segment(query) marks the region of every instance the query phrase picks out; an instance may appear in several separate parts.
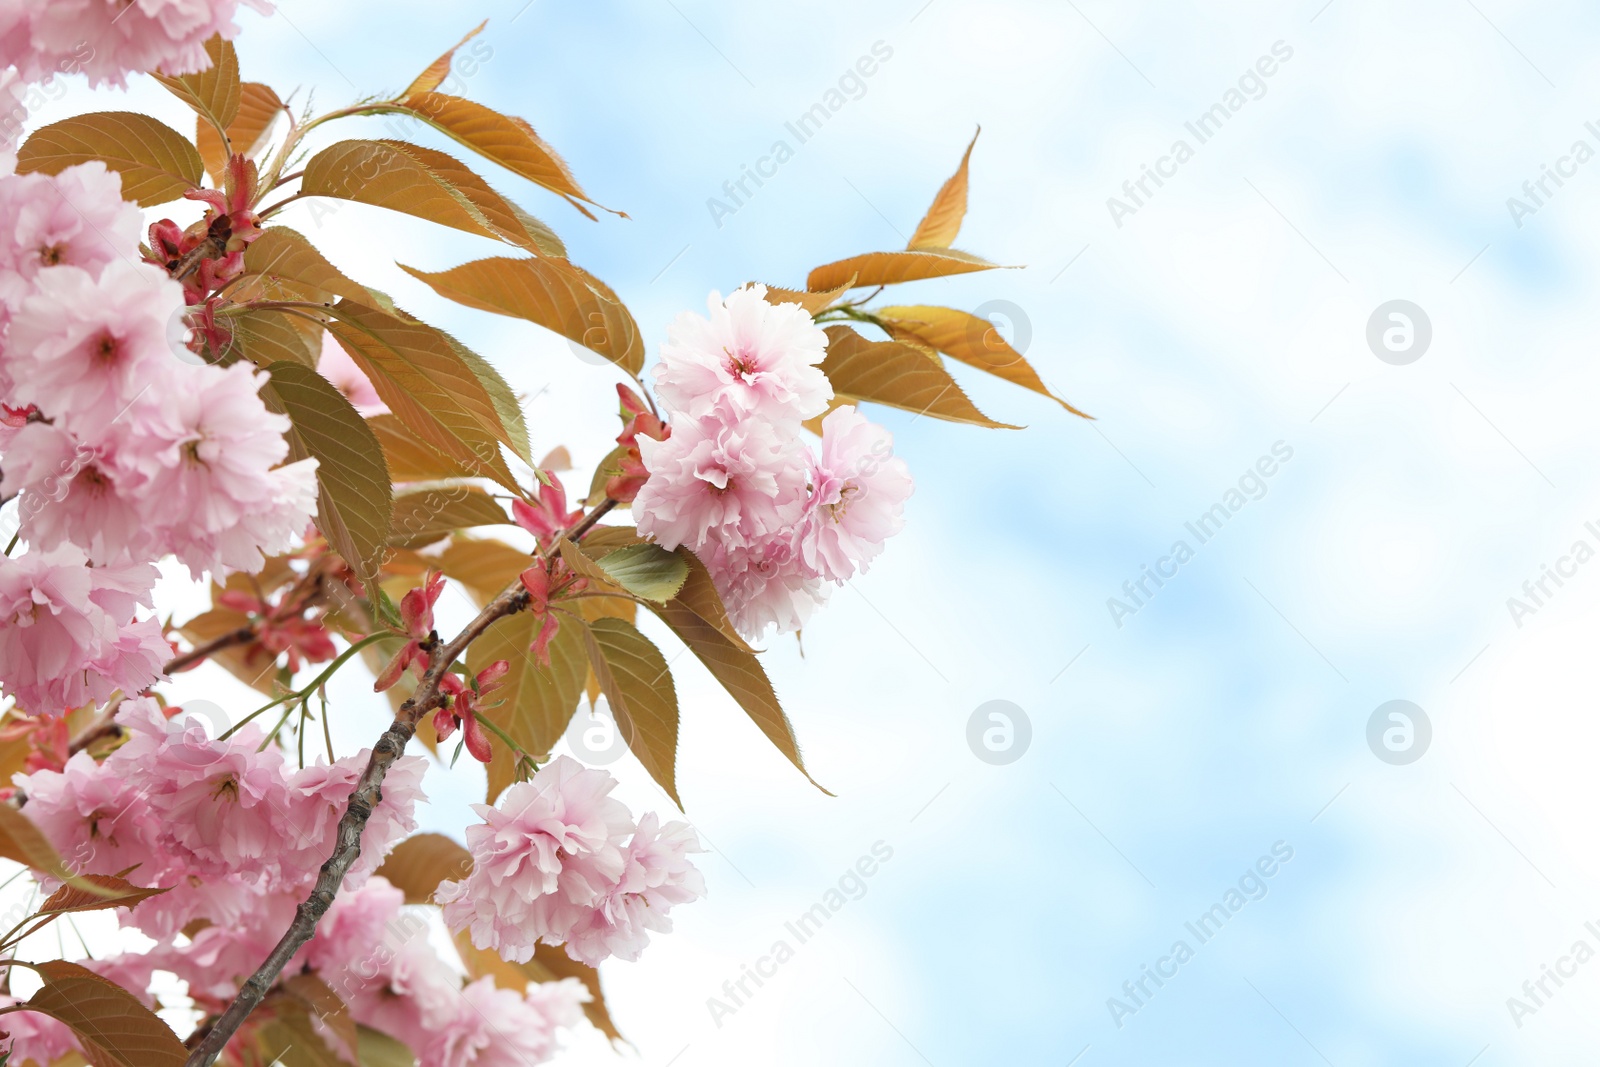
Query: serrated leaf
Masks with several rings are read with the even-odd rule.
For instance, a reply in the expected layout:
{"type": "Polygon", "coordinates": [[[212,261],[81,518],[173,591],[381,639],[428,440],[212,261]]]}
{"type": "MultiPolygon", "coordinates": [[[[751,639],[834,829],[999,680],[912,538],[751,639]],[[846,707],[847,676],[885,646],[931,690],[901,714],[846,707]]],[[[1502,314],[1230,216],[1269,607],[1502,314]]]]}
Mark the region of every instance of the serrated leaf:
{"type": "Polygon", "coordinates": [[[483,20],[477,27],[470,31],[455,45],[438,58],[399,95],[400,100],[414,95],[431,92],[437,89],[450,74],[451,66],[455,53],[483,30],[487,25],[487,20],[483,20]]]}
{"type": "Polygon", "coordinates": [[[232,337],[221,361],[227,363],[243,357],[264,370],[277,362],[291,362],[315,370],[322,351],[322,327],[302,316],[289,311],[269,308],[253,308],[225,318],[232,337]]]}
{"type": "Polygon", "coordinates": [[[564,160],[522,119],[504,115],[475,102],[446,94],[431,91],[414,94],[399,102],[375,106],[368,114],[398,113],[418,118],[495,163],[560,195],[588,218],[596,218],[584,205],[588,204],[611,212],[590,198],[579,186],[564,160]]]}
{"type": "Polygon", "coordinates": [[[1087,418],[1086,414],[1052,393],[1025,358],[1006,341],[992,322],[960,310],[930,306],[893,306],[873,309],[872,315],[887,326],[892,336],[924,345],[961,362],[1054,400],[1069,412],[1087,418]]]}
{"type": "Polygon", "coordinates": [[[461,880],[470,873],[473,865],[471,854],[460,844],[448,837],[435,833],[418,833],[400,842],[386,858],[377,873],[403,892],[407,904],[429,904],[439,884],[445,880],[461,880]]]}
{"type": "Polygon", "coordinates": [[[490,239],[503,240],[544,256],[565,256],[565,248],[549,228],[520,212],[468,168],[444,153],[394,140],[347,140],[323,149],[308,162],[301,184],[301,194],[346,200],[397,211],[490,239]]]}
{"type": "Polygon", "coordinates": [[[815,315],[831,306],[834,302],[852,287],[855,279],[853,274],[846,282],[832,289],[820,292],[809,292],[766,286],[765,300],[770,303],[776,305],[787,303],[798,303],[808,314],[815,315]]]}
{"type": "Polygon", "coordinates": [[[145,899],[167,892],[170,887],[145,888],[135,886],[121,878],[109,875],[91,875],[80,876],[75,884],[66,884],[57,889],[35,912],[40,917],[121,907],[132,907],[145,899]]]}
{"type": "Polygon", "coordinates": [[[645,543],[622,548],[599,558],[596,563],[612,582],[638,597],[660,603],[672,599],[684,585],[688,575],[688,566],[683,558],[656,545],[645,543]]]}
{"type": "Polygon", "coordinates": [[[195,110],[202,120],[209,123],[217,130],[225,130],[237,118],[242,97],[237,56],[232,42],[215,35],[203,45],[212,63],[205,71],[175,77],[158,73],[152,75],[170,91],[195,110]]]}
{"type": "Polygon", "coordinates": [[[458,535],[434,560],[436,566],[447,576],[462,583],[481,608],[517,580],[520,573],[531,564],[529,554],[497,540],[470,538],[458,535]]]}
{"type": "Polygon", "coordinates": [[[970,254],[952,249],[920,249],[911,251],[875,252],[854,256],[815,268],[808,274],[807,285],[812,292],[823,292],[844,286],[852,289],[887,285],[993,269],[1005,269],[1000,265],[970,254]]]}
{"type": "Polygon", "coordinates": [[[253,299],[294,300],[330,304],[341,298],[388,313],[394,313],[394,305],[384,293],[354,282],[335,267],[301,234],[285,226],[273,226],[265,229],[260,237],[248,247],[245,253],[246,278],[241,280],[236,298],[242,301],[253,299]]]}
{"type": "Polygon", "coordinates": [[[311,1008],[300,998],[279,993],[270,997],[260,1009],[265,1017],[255,1028],[255,1037],[260,1063],[293,1067],[348,1067],[347,1062],[314,1027],[311,1008]]]}
{"type": "Polygon", "coordinates": [[[613,618],[598,618],[584,627],[592,669],[620,729],[640,764],[682,809],[675,782],[675,766],[679,725],[679,710],[675,687],[666,659],[655,645],[629,623],[613,618]]]}
{"type": "Polygon", "coordinates": [[[497,369],[479,354],[468,348],[448,333],[439,330],[440,335],[478,380],[490,399],[506,435],[506,441],[518,457],[532,467],[531,448],[525,420],[520,401],[497,369]]]}
{"type": "Polygon", "coordinates": [[[419,548],[439,541],[454,531],[470,527],[511,524],[505,509],[481,488],[473,485],[455,485],[414,491],[395,495],[388,543],[396,547],[419,548]]]}
{"type": "Polygon", "coordinates": [[[391,483],[382,449],[369,427],[338,389],[314,370],[297,363],[281,362],[270,365],[270,388],[293,423],[291,435],[305,453],[318,459],[317,477],[319,488],[318,528],[364,583],[376,582],[388,538],[392,505],[391,483]]]}
{"type": "Polygon", "coordinates": [[[97,1067],[183,1067],[188,1052],[168,1025],[143,1005],[131,992],[77,964],[64,961],[51,961],[35,966],[44,984],[27,1002],[27,1007],[57,1020],[72,1030],[89,1062],[97,1067]]]}
{"type": "Polygon", "coordinates": [[[793,729],[764,670],[754,655],[736,646],[709,623],[680,603],[675,601],[664,605],[652,605],[652,609],[688,647],[782,754],[819,789],[831,796],[805,769],[793,729]]]}
{"type": "Polygon", "coordinates": [[[597,353],[636,376],[643,368],[644,344],[635,319],[610,288],[584,270],[564,260],[492,258],[470,262],[443,272],[430,273],[400,264],[401,268],[431,287],[442,296],[470,307],[533,322],[597,353]]]}
{"type": "Polygon", "coordinates": [[[473,476],[488,477],[517,492],[518,487],[499,450],[499,443],[513,444],[492,399],[472,369],[438,331],[418,322],[343,301],[332,309],[335,319],[328,327],[372,383],[383,402],[426,443],[463,465],[473,476]]]}
{"type": "Polygon", "coordinates": [[[178,132],[148,116],[131,112],[100,112],[62,120],[36,130],[18,150],[16,170],[19,174],[39,172],[54,175],[71,166],[97,160],[122,176],[122,196],[146,208],[180,198],[186,191],[200,187],[204,167],[197,149],[178,132]]]}
{"type": "MultiPolygon", "coordinates": [[[[564,732],[582,696],[588,658],[578,622],[565,619],[549,647],[551,666],[543,669],[529,652],[539,620],[530,612],[522,612],[497,622],[468,649],[468,668],[476,673],[497,660],[507,660],[511,669],[494,697],[502,703],[481,713],[536,758],[549,753],[564,732]]],[[[514,780],[515,756],[491,733],[494,757],[487,769],[489,804],[514,780]]]]}
{"type": "Polygon", "coordinates": [[[252,157],[262,148],[278,116],[287,113],[287,108],[273,89],[261,83],[247,82],[240,85],[240,99],[236,115],[227,125],[227,143],[204,117],[197,119],[196,145],[209,175],[217,182],[221,181],[230,153],[252,157]]]}
{"type": "Polygon", "coordinates": [[[442,455],[431,446],[423,442],[392,414],[382,414],[369,417],[367,422],[382,446],[392,479],[395,483],[436,481],[469,477],[470,473],[463,465],[442,455]]]}
{"type": "Polygon", "coordinates": [[[968,192],[968,167],[972,151],[981,130],[979,126],[967,148],[955,173],[941,187],[927,213],[919,224],[908,245],[908,249],[949,248],[957,236],[967,208],[968,192]]]}
{"type": "Polygon", "coordinates": [[[978,410],[931,350],[897,341],[872,342],[845,326],[830,326],[825,330],[829,338],[828,353],[821,367],[833,386],[836,398],[874,402],[945,420],[993,428],[1020,428],[992,420],[978,410]]]}
{"type": "Polygon", "coordinates": [[[705,565],[686,548],[680,547],[678,553],[685,560],[687,567],[686,580],[672,602],[687,609],[709,624],[724,638],[737,648],[746,652],[753,651],[736,629],[727,614],[725,606],[705,565]]]}

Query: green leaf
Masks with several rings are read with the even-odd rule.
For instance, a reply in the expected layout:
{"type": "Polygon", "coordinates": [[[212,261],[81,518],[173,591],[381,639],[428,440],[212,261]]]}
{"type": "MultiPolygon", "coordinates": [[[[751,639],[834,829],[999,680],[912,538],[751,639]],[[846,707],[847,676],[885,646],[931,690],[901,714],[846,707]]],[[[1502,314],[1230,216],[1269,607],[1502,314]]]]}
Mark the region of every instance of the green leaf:
{"type": "Polygon", "coordinates": [[[188,1052],[170,1028],[124,988],[74,963],[55,960],[35,966],[44,984],[27,1003],[27,1008],[49,1016],[66,1025],[77,1039],[88,1061],[96,1067],[183,1067],[188,1052]]]}
{"type": "Polygon", "coordinates": [[[418,548],[438,541],[456,530],[470,527],[509,524],[510,520],[502,506],[479,487],[465,484],[414,491],[395,496],[388,543],[397,547],[418,548]]]}
{"type": "Polygon", "coordinates": [[[679,710],[675,688],[668,664],[659,649],[630,624],[618,618],[599,618],[583,627],[594,675],[630,748],[651,776],[682,809],[675,782],[675,766],[679,725],[679,710]]]}
{"type": "Polygon", "coordinates": [[[899,341],[871,342],[846,326],[830,326],[826,330],[829,340],[827,355],[821,367],[833,386],[836,398],[874,402],[945,420],[993,428],[1020,428],[991,420],[974,405],[931,350],[899,341]]]}
{"type": "Polygon", "coordinates": [[[438,833],[418,833],[400,842],[383,862],[377,873],[403,892],[407,904],[430,904],[435,890],[442,881],[464,879],[471,871],[473,864],[471,854],[455,840],[438,833]]]}
{"type": "Polygon", "coordinates": [[[684,559],[675,552],[669,552],[653,544],[643,543],[616,550],[599,558],[597,564],[615,584],[644,599],[663,603],[673,598],[683,586],[688,576],[688,566],[684,559]]]}
{"type": "Polygon", "coordinates": [[[411,94],[402,101],[378,105],[366,113],[375,114],[394,113],[421,119],[481,155],[561,196],[588,218],[596,217],[583,205],[588,204],[610,211],[589,198],[579,186],[564,160],[522,119],[504,115],[475,102],[446,94],[430,91],[411,94]]]}
{"type": "Polygon", "coordinates": [[[205,71],[175,77],[157,73],[153,77],[192,108],[217,130],[226,130],[238,115],[242,97],[238,62],[234,45],[217,35],[205,42],[205,48],[212,65],[205,71]]]}
{"type": "Polygon", "coordinates": [[[466,306],[536,323],[602,356],[636,376],[642,369],[645,355],[643,340],[635,319],[612,290],[594,276],[567,261],[548,258],[521,259],[495,258],[472,261],[444,272],[430,273],[400,264],[401,268],[431,287],[442,296],[466,306]]]}
{"type": "Polygon", "coordinates": [[[382,446],[392,478],[396,483],[441,481],[469,477],[470,473],[461,464],[442,455],[435,449],[420,440],[408,427],[392,414],[382,414],[369,417],[367,422],[382,446]]]}
{"type": "MultiPolygon", "coordinates": [[[[493,694],[501,703],[481,714],[509,735],[524,751],[537,758],[547,755],[564,732],[582,697],[588,662],[579,623],[565,619],[549,647],[551,667],[541,668],[529,651],[539,620],[530,612],[522,612],[499,621],[469,647],[468,666],[475,673],[497,660],[506,659],[511,667],[502,687],[493,694]]],[[[515,757],[491,731],[495,757],[487,769],[489,803],[514,781],[515,757]]]]}
{"type": "Polygon", "coordinates": [[[282,979],[280,984],[284,993],[300,1002],[309,1013],[316,1016],[341,1043],[342,1049],[354,1054],[359,1044],[357,1027],[344,1000],[315,973],[303,972],[282,979]]]}
{"type": "Polygon", "coordinates": [[[100,112],[62,120],[35,131],[19,149],[16,170],[20,174],[39,172],[54,175],[71,166],[98,160],[121,175],[123,197],[148,207],[174,200],[201,184],[203,165],[197,150],[182,135],[147,115],[129,112],[100,112]]]}
{"type": "Polygon", "coordinates": [[[764,670],[754,655],[738,647],[711,624],[680,603],[675,601],[652,608],[705,666],[774,745],[815,785],[825,793],[831,794],[813,779],[805,769],[793,729],[764,670]]]}
{"type": "Polygon", "coordinates": [[[520,491],[499,450],[500,442],[516,448],[492,399],[474,371],[440,332],[419,322],[357,305],[345,300],[332,309],[336,319],[328,329],[362,369],[385,404],[423,441],[462,465],[471,475],[490,478],[515,491],[520,491]]]}
{"type": "Polygon", "coordinates": [[[390,478],[381,447],[367,424],[333,385],[314,370],[297,363],[279,362],[270,365],[270,387],[293,424],[293,444],[318,460],[319,508],[317,526],[364,583],[375,583],[388,539],[392,506],[390,478]]]}
{"type": "Polygon", "coordinates": [[[502,240],[544,256],[565,256],[565,249],[551,229],[516,208],[467,167],[447,154],[396,140],[346,140],[322,150],[307,163],[300,191],[302,195],[322,196],[386,208],[491,239],[502,240]]]}
{"type": "Polygon", "coordinates": [[[261,1064],[280,1064],[284,1067],[349,1067],[343,1058],[315,1028],[311,1007],[298,997],[276,993],[260,1009],[266,1017],[256,1028],[256,1041],[261,1064]]]}
{"type": "Polygon", "coordinates": [[[508,438],[508,443],[515,454],[530,466],[534,466],[526,423],[520,401],[500,373],[488,361],[444,331],[439,331],[440,335],[471,371],[488,394],[508,438]]]}

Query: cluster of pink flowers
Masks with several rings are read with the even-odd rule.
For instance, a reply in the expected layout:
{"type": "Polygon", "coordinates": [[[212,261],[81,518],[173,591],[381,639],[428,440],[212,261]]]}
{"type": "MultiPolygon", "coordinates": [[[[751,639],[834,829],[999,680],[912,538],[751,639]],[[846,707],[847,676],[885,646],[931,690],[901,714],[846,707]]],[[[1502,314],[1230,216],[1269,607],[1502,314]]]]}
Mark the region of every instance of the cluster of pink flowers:
{"type": "MultiPolygon", "coordinates": [[[[72,756],[61,771],[43,770],[15,777],[30,819],[42,830],[73,871],[86,874],[117,874],[134,868],[127,877],[137,885],[174,887],[126,912],[124,921],[159,941],[169,939],[198,918],[225,926],[249,918],[255,927],[263,895],[285,894],[292,900],[305,893],[333,848],[337,823],[370,753],[367,749],[331,764],[318,763],[293,771],[252,723],[224,740],[213,738],[200,723],[181,717],[169,720],[152,698],[123,700],[115,717],[129,739],[99,763],[83,751],[72,756]]],[[[413,815],[426,763],[421,757],[401,757],[389,770],[382,793],[363,834],[361,853],[344,884],[353,889],[375,871],[388,851],[416,826],[413,815]]]]}
{"type": "Polygon", "coordinates": [[[816,456],[801,434],[803,423],[826,412],[834,393],[821,368],[828,339],[799,304],[769,304],[763,285],[748,285],[723,298],[712,292],[708,319],[686,312],[670,327],[655,374],[656,390],[672,417],[672,433],[663,441],[640,435],[637,443],[649,477],[633,502],[639,531],[668,549],[686,545],[705,562],[739,630],[756,637],[775,624],[781,633],[799,628],[824,597],[828,582],[842,583],[865,566],[903,525],[903,509],[913,485],[905,463],[892,455],[892,435],[843,404],[822,419],[822,454],[816,456]]]}
{"type": "MultiPolygon", "coordinates": [[[[241,0],[48,0],[0,0],[0,66],[13,65],[26,81],[43,81],[57,74],[86,72],[91,85],[109,84],[124,88],[129,72],[154,71],[175,75],[199,72],[211,65],[203,43],[217,33],[231,39],[238,31],[233,21],[241,0]]],[[[266,14],[273,9],[264,0],[243,0],[251,7],[266,14]]]]}
{"type": "MultiPolygon", "coordinates": [[[[588,993],[577,979],[538,983],[523,992],[497,988],[489,977],[465,985],[428,941],[429,922],[404,906],[404,894],[381,877],[373,877],[359,887],[341,891],[310,940],[286,966],[284,974],[313,973],[345,1003],[353,1020],[403,1041],[416,1055],[419,1067],[523,1067],[548,1061],[558,1049],[558,1030],[577,1025],[588,993]]],[[[297,898],[283,894],[262,898],[250,924],[209,926],[184,944],[163,944],[147,952],[114,957],[91,965],[99,973],[134,991],[148,990],[154,971],[167,971],[186,981],[190,995],[203,1010],[222,1010],[270,950],[293,917],[297,898]]],[[[328,1027],[321,1031],[341,1055],[355,1063],[355,1050],[337,1048],[338,1034],[328,1027]]],[[[37,1038],[47,1043],[54,1034],[48,1030],[37,1038]]],[[[18,1043],[18,1054],[36,1047],[18,1043]]]]}
{"type": "Polygon", "coordinates": [[[243,363],[225,368],[184,360],[184,291],[163,269],[138,261],[140,212],[120,197],[120,177],[93,162],[48,175],[19,175],[0,169],[0,345],[0,495],[19,498],[20,533],[29,555],[0,560],[0,684],[27,711],[53,714],[114,691],[138,692],[160,674],[149,625],[132,621],[134,602],[147,604],[155,572],[146,562],[174,555],[194,572],[258,571],[266,553],[282,552],[307,526],[316,504],[315,460],[286,464],[288,419],[268,410],[258,393],[266,378],[243,363]],[[127,597],[76,597],[78,589],[115,589],[127,597]],[[43,658],[4,654],[47,644],[43,658]]]}
{"type": "Polygon", "coordinates": [[[536,943],[564,944],[570,957],[593,966],[610,956],[637,961],[652,931],[665,932],[671,929],[670,908],[704,895],[704,881],[687,854],[702,851],[692,830],[682,821],[661,825],[652,812],[635,823],[626,806],[609,795],[617,781],[604,771],[585,768],[567,756],[559,756],[527,781],[509,787],[496,806],[474,806],[484,822],[465,831],[475,867],[465,879],[441,884],[435,895],[447,926],[456,933],[467,932],[473,944],[520,963],[532,958],[536,943]]]}

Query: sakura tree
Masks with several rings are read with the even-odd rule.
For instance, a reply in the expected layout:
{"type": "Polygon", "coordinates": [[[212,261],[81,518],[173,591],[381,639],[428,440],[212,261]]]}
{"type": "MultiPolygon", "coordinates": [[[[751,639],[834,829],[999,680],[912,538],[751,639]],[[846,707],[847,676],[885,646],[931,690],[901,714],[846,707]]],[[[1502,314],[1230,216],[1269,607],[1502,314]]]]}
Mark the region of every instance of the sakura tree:
{"type": "Polygon", "coordinates": [[[484,161],[556,195],[592,221],[602,209],[528,123],[443,91],[454,48],[398,93],[318,114],[241,75],[232,43],[237,0],[0,0],[0,90],[13,98],[65,71],[113,88],[146,71],[197,113],[192,137],[134,111],[98,111],[39,128],[0,158],[0,491],[17,526],[0,564],[0,761],[13,776],[0,810],[0,855],[23,864],[47,896],[0,935],[7,1056],[16,1063],[151,1067],[332,1062],[494,1067],[545,1062],[584,1018],[615,1039],[596,968],[607,959],[634,961],[704,889],[689,825],[618,802],[610,773],[551,752],[582,703],[605,699],[638,762],[675,802],[679,708],[667,657],[635,624],[653,613],[804,775],[798,744],[753,643],[798,629],[903,526],[911,470],[861,405],[882,404],[953,422],[994,427],[950,376],[950,359],[1051,396],[1031,367],[981,318],[943,307],[874,305],[885,286],[994,267],[952,246],[966,209],[968,149],[905,250],[859,254],[813,269],[801,290],[743,284],[672,323],[646,386],[646,340],[619,296],[568,258],[558,235],[450,153],[395,139],[348,139],[315,149],[307,135],[344,118],[389,114],[415,119],[484,161]],[[450,301],[544,326],[612,365],[619,422],[593,431],[616,445],[584,484],[567,485],[495,364],[348,276],[290,221],[314,197],[375,205],[501,242],[507,254],[436,271],[404,268],[450,301]],[[153,947],[79,962],[19,958],[19,944],[63,915],[109,909],[153,947]],[[414,833],[428,759],[453,767],[463,752],[487,766],[488,794],[462,838],[414,833]],[[344,669],[370,670],[394,721],[367,749],[336,752],[324,686],[344,669]],[[262,693],[213,734],[163,695],[162,683],[209,660],[262,693]],[[157,563],[172,560],[211,590],[211,609],[174,626],[153,613],[157,563]],[[152,1012],[154,972],[177,975],[204,1018],[183,1038],[152,1012]],[[459,633],[441,636],[433,614],[446,583],[459,583],[481,610],[459,633]],[[436,906],[460,958],[446,960],[423,933],[415,906],[436,906]],[[39,991],[22,1001],[8,991],[16,967],[38,975],[39,991]],[[491,527],[525,530],[531,553],[481,533],[491,527]],[[144,212],[182,201],[191,222],[144,212]]]}

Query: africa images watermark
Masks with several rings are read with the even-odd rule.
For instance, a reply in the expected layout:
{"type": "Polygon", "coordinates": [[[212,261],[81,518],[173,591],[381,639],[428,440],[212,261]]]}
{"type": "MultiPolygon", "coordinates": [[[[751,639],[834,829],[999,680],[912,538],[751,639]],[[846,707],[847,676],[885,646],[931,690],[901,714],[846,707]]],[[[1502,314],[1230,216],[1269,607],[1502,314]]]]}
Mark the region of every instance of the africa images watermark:
{"type": "Polygon", "coordinates": [[[1584,528],[1593,542],[1583,536],[1574,541],[1567,553],[1556,558],[1554,566],[1541,562],[1539,575],[1522,583],[1521,596],[1507,597],[1506,606],[1516,628],[1521,629],[1526,618],[1535,614],[1565,585],[1564,579],[1571,580],[1577,576],[1579,567],[1594,559],[1597,553],[1596,544],[1600,544],[1600,527],[1593,521],[1587,521],[1584,528]]]}
{"type": "Polygon", "coordinates": [[[1183,538],[1174,542],[1167,555],[1160,557],[1154,565],[1142,564],[1140,575],[1123,583],[1122,591],[1124,598],[1113,596],[1107,599],[1106,606],[1116,627],[1122,629],[1126,617],[1137,614],[1168,581],[1176,577],[1181,567],[1195,557],[1197,547],[1208,543],[1234,515],[1238,513],[1251,501],[1258,501],[1267,495],[1270,479],[1294,456],[1294,449],[1280,439],[1271,446],[1270,455],[1263,455],[1240,476],[1235,487],[1230,487],[1219,501],[1184,527],[1196,540],[1196,547],[1183,538]]]}
{"type": "Polygon", "coordinates": [[[1137,1015],[1166,983],[1177,976],[1182,966],[1194,958],[1197,947],[1206,944],[1220,933],[1225,924],[1249,903],[1263,899],[1269,892],[1269,882],[1294,856],[1294,849],[1282,839],[1273,843],[1269,855],[1263,855],[1224,891],[1220,900],[1192,921],[1184,922],[1185,929],[1196,941],[1192,948],[1187,938],[1176,939],[1167,954],[1158,958],[1154,964],[1142,964],[1138,977],[1123,982],[1122,995],[1107,998],[1106,1006],[1116,1027],[1122,1029],[1128,1016],[1137,1015]]]}
{"type": "MultiPolygon", "coordinates": [[[[1574,942],[1568,953],[1557,958],[1554,967],[1542,963],[1540,976],[1524,982],[1520,991],[1522,995],[1508,997],[1506,1003],[1511,1020],[1519,1030],[1527,1017],[1538,1013],[1564,985],[1565,981],[1576,977],[1580,966],[1596,957],[1596,949],[1585,939],[1581,938],[1574,942]]],[[[1600,926],[1592,921],[1585,923],[1585,931],[1600,943],[1600,926]]]]}
{"type": "Polygon", "coordinates": [[[1106,200],[1111,219],[1118,229],[1122,228],[1124,219],[1137,213],[1169,179],[1176,177],[1180,167],[1195,157],[1197,147],[1208,142],[1251,100],[1261,100],[1268,92],[1267,80],[1294,56],[1294,49],[1281,39],[1272,43],[1270,54],[1263,55],[1237,79],[1236,86],[1226,90],[1219,101],[1200,114],[1196,119],[1185,123],[1185,129],[1195,140],[1194,146],[1183,136],[1174,141],[1168,153],[1157,158],[1154,165],[1141,164],[1141,175],[1123,182],[1122,190],[1126,200],[1113,195],[1106,200]]]}
{"type": "Polygon", "coordinates": [[[723,998],[708,997],[706,1003],[713,1022],[719,1030],[725,1019],[743,1007],[764,984],[764,980],[775,977],[779,967],[796,957],[795,947],[812,939],[830,919],[850,901],[859,900],[867,894],[868,882],[894,855],[892,847],[880,839],[836,880],[836,886],[826,890],[819,901],[783,927],[794,940],[794,946],[785,938],[776,939],[767,953],[757,958],[754,965],[742,964],[740,977],[725,981],[722,986],[723,998]]]}
{"type": "MultiPolygon", "coordinates": [[[[1588,140],[1577,138],[1566,153],[1556,158],[1553,168],[1549,163],[1541,163],[1541,173],[1537,177],[1524,181],[1521,188],[1522,197],[1507,197],[1506,205],[1512,221],[1518,230],[1522,228],[1527,217],[1537,214],[1565,184],[1565,180],[1576,177],[1581,167],[1595,157],[1596,149],[1588,140]]],[[[1594,121],[1588,121],[1583,129],[1600,144],[1600,126],[1594,121]]]]}
{"type": "Polygon", "coordinates": [[[793,121],[785,122],[785,129],[795,140],[793,147],[786,138],[779,138],[752,164],[741,164],[739,176],[724,182],[721,188],[727,199],[708,197],[707,207],[712,221],[719,230],[723,227],[725,218],[735,214],[752,199],[756,191],[777,176],[780,167],[796,155],[796,146],[803,145],[816,135],[828,121],[851,101],[858,101],[866,95],[869,80],[893,57],[894,49],[881,39],[871,45],[869,53],[858,58],[853,66],[846,69],[820,99],[793,121]],[[755,190],[748,187],[753,181],[755,190]]]}

